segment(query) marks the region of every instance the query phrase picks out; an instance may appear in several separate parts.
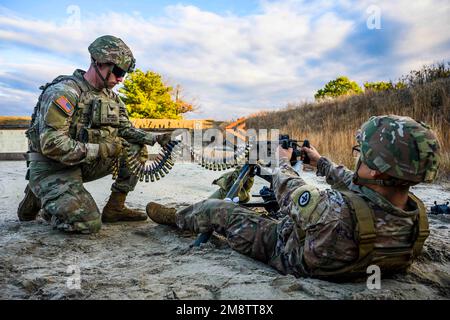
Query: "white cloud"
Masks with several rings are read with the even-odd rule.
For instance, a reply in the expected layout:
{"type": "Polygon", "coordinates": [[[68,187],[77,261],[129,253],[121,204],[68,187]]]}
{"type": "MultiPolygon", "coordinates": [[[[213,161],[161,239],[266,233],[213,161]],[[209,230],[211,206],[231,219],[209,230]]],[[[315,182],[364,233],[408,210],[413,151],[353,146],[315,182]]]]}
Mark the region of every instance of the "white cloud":
{"type": "Polygon", "coordinates": [[[363,12],[371,5],[375,5],[380,8],[381,18],[381,29],[386,28],[388,23],[393,22],[400,28],[398,32],[392,52],[396,59],[392,65],[392,78],[405,74],[414,69],[418,69],[424,65],[438,61],[450,59],[450,22],[450,2],[447,0],[431,0],[411,1],[407,0],[383,1],[364,0],[357,3],[357,8],[363,12]]]}
{"type": "MultiPolygon", "coordinates": [[[[103,34],[113,34],[125,40],[135,53],[138,67],[145,70],[150,69],[160,73],[174,84],[181,84],[188,97],[196,97],[203,113],[192,115],[197,118],[212,117],[224,119],[239,112],[251,113],[262,108],[279,107],[288,102],[312,97],[319,83],[326,82],[337,74],[345,74],[358,80],[376,73],[376,70],[352,71],[357,67],[335,59],[325,58],[330,51],[343,46],[355,30],[356,22],[365,20],[365,8],[373,2],[327,1],[313,1],[287,0],[283,1],[262,1],[258,13],[242,16],[227,13],[222,15],[202,10],[194,6],[178,5],[168,6],[161,17],[148,19],[137,13],[128,14],[111,12],[95,17],[81,10],[81,28],[65,23],[26,19],[5,11],[0,11],[0,45],[12,51],[36,55],[30,63],[13,61],[11,56],[0,52],[0,77],[15,75],[18,79],[23,75],[29,83],[36,82],[36,87],[60,73],[68,73],[67,69],[80,63],[83,68],[89,61],[87,47],[92,40],[103,34]],[[320,61],[320,67],[307,62],[311,60],[320,61]],[[40,76],[30,76],[29,71],[40,76]]],[[[448,28],[448,5],[442,0],[428,1],[422,6],[402,1],[387,1],[382,3],[382,16],[410,26],[395,47],[396,53],[405,59],[392,63],[403,72],[410,70],[409,66],[423,60],[448,57],[448,49],[437,51],[432,49],[438,45],[449,41],[448,28]],[[444,10],[436,10],[436,3],[444,10]]],[[[348,52],[347,56],[359,63],[372,59],[359,52],[348,52]]],[[[0,106],[7,102],[0,95],[0,106]]]]}
{"type": "Polygon", "coordinates": [[[399,0],[397,1],[387,1],[381,5],[382,15],[398,22],[405,24],[406,30],[403,37],[398,39],[397,48],[399,54],[411,55],[413,53],[426,53],[438,46],[447,43],[450,39],[448,31],[450,26],[450,2],[446,0],[432,0],[413,1],[399,0]]]}
{"type": "Polygon", "coordinates": [[[7,87],[2,83],[0,83],[0,111],[2,114],[17,115],[30,115],[36,103],[36,95],[26,90],[21,90],[7,87]],[[27,110],[29,112],[23,112],[27,110]]]}

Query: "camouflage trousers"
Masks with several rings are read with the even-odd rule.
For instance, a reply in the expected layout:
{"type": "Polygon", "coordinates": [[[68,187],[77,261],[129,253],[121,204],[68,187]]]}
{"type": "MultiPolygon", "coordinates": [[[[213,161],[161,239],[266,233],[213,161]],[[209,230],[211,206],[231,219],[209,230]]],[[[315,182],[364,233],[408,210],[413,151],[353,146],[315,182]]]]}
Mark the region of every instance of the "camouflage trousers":
{"type": "MultiPolygon", "coordinates": [[[[211,198],[197,203],[177,212],[177,224],[180,229],[198,233],[214,231],[224,236],[231,248],[252,258],[268,264],[283,274],[292,274],[296,276],[305,276],[309,274],[303,261],[303,244],[293,221],[290,217],[286,216],[278,221],[262,217],[244,206],[223,200],[211,198]]],[[[217,192],[212,196],[217,196],[221,193],[217,192]]]]}
{"type": "MultiPolygon", "coordinates": [[[[29,166],[30,172],[29,186],[33,192],[41,201],[42,208],[41,211],[44,217],[51,221],[52,226],[60,230],[69,232],[92,233],[98,232],[101,227],[101,214],[91,194],[84,188],[83,183],[93,181],[111,174],[111,170],[115,159],[111,158],[102,160],[100,159],[90,163],[69,167],[56,162],[42,162],[32,161],[29,166]]],[[[137,183],[138,177],[131,174],[126,165],[124,159],[122,159],[117,178],[110,189],[114,192],[120,192],[127,193],[133,190],[137,183]]],[[[131,150],[140,150],[145,153],[146,149],[140,145],[130,144],[131,150]]]]}

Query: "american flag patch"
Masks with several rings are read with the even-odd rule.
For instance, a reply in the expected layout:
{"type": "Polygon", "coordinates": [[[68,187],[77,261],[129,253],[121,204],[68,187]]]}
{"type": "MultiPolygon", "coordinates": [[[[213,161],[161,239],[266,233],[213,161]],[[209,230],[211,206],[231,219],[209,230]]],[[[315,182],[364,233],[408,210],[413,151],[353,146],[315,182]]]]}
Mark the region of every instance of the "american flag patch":
{"type": "Polygon", "coordinates": [[[74,108],[67,98],[64,96],[60,96],[59,98],[55,100],[55,104],[59,106],[66,114],[71,115],[73,114],[74,108]]]}

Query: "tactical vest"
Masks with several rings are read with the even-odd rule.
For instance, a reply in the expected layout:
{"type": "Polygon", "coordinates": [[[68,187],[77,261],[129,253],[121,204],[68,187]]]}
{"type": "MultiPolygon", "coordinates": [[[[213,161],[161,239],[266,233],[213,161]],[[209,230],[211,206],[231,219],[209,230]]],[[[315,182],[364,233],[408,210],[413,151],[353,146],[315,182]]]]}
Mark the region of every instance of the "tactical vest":
{"type": "Polygon", "coordinates": [[[104,94],[99,94],[92,91],[84,91],[81,95],[74,115],[72,118],[71,126],[69,131],[72,137],[76,137],[76,140],[87,143],[99,143],[107,136],[117,136],[120,123],[120,102],[118,97],[111,92],[109,97],[104,94]]]}
{"type": "Polygon", "coordinates": [[[71,80],[75,83],[79,94],[78,102],[74,109],[74,112],[70,120],[69,133],[70,137],[78,141],[86,143],[98,143],[108,135],[116,136],[118,132],[118,128],[120,124],[120,103],[117,96],[112,93],[109,98],[104,94],[100,94],[93,91],[88,87],[84,81],[73,75],[68,76],[65,75],[56,77],[52,82],[40,87],[42,91],[39,97],[32,116],[30,127],[26,132],[29,142],[29,151],[34,152],[41,152],[40,145],[40,139],[39,124],[36,118],[40,112],[42,98],[46,90],[51,86],[63,81],[71,80]]]}
{"type": "Polygon", "coordinates": [[[315,276],[327,278],[337,277],[341,278],[360,276],[367,276],[367,267],[370,265],[377,265],[380,269],[382,275],[405,271],[416,257],[420,255],[424,243],[429,234],[429,227],[426,212],[426,208],[421,200],[411,193],[409,194],[409,198],[417,204],[419,212],[415,219],[409,247],[393,248],[385,248],[375,247],[377,237],[376,232],[374,211],[365,200],[355,193],[350,191],[341,191],[352,210],[355,224],[355,240],[358,246],[358,259],[351,264],[336,270],[330,270],[314,269],[313,274],[315,276]]]}

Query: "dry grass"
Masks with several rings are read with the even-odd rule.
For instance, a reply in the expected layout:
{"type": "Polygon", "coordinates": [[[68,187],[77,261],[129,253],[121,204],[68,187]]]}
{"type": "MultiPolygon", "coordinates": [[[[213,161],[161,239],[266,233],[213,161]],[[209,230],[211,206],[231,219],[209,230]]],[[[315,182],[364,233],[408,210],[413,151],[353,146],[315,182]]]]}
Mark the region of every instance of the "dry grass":
{"type": "Polygon", "coordinates": [[[246,123],[247,128],[276,128],[296,139],[303,139],[308,138],[311,142],[323,155],[328,156],[336,162],[342,163],[351,168],[355,165],[350,148],[356,143],[354,137],[355,131],[372,115],[394,114],[408,116],[426,123],[437,133],[442,146],[442,158],[440,174],[440,178],[450,179],[450,78],[445,78],[399,90],[380,92],[369,92],[359,95],[349,96],[318,103],[303,104],[296,107],[291,106],[283,110],[256,114],[248,119],[246,123]]]}
{"type": "Polygon", "coordinates": [[[22,125],[27,126],[30,124],[31,118],[32,117],[22,116],[0,116],[0,126],[17,126],[22,125]]]}

